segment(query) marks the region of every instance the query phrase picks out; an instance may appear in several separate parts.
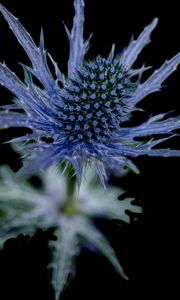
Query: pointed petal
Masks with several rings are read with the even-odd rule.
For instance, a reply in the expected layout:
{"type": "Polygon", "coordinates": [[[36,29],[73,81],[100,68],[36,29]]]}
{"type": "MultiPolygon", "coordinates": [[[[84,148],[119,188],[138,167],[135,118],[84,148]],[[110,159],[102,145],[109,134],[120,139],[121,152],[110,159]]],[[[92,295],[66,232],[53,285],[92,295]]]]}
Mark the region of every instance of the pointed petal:
{"type": "MultiPolygon", "coordinates": [[[[12,139],[7,142],[10,143],[16,143],[23,142],[27,143],[34,140],[38,140],[45,136],[44,132],[40,133],[41,132],[35,132],[31,134],[26,134],[26,135],[15,138],[12,139]]],[[[47,133],[46,135],[47,139],[49,137],[51,137],[51,135],[47,136],[47,133]]]]}
{"type": "Polygon", "coordinates": [[[180,157],[180,150],[166,149],[167,148],[161,149],[151,149],[148,148],[144,149],[139,149],[139,151],[135,152],[137,151],[131,151],[131,153],[129,155],[136,157],[137,156],[144,155],[160,157],[180,157]]]}
{"type": "Polygon", "coordinates": [[[96,172],[99,178],[101,183],[105,190],[106,190],[106,186],[105,183],[107,179],[106,170],[105,172],[104,164],[100,161],[96,160],[95,164],[96,170],[96,172]]]}
{"type": "Polygon", "coordinates": [[[0,84],[4,86],[8,89],[14,94],[15,94],[18,99],[16,104],[19,104],[19,107],[24,109],[27,113],[27,114],[32,112],[34,110],[36,114],[39,113],[37,112],[42,113],[42,104],[41,106],[33,99],[27,86],[25,86],[22,82],[16,75],[16,74],[11,71],[5,64],[0,64],[0,84]]]}
{"type": "Polygon", "coordinates": [[[141,68],[137,69],[135,69],[131,70],[130,78],[131,77],[132,77],[136,75],[138,75],[138,82],[140,82],[142,75],[144,72],[152,68],[152,66],[148,66],[146,67],[144,63],[141,68]]]}
{"type": "MultiPolygon", "coordinates": [[[[172,134],[172,131],[180,128],[180,117],[176,117],[172,118],[169,118],[165,120],[159,121],[156,119],[151,119],[139,126],[133,128],[129,130],[129,136],[132,137],[136,137],[152,135],[161,134],[172,134]]],[[[154,118],[160,116],[158,117],[162,117],[165,114],[161,114],[157,116],[152,117],[154,118]]]]}
{"type": "MultiPolygon", "coordinates": [[[[15,94],[18,99],[16,101],[17,106],[19,103],[19,108],[21,108],[25,110],[28,116],[32,114],[37,117],[39,114],[41,118],[47,120],[47,118],[52,117],[53,109],[49,110],[47,104],[42,100],[43,98],[43,94],[42,96],[39,90],[38,92],[30,79],[30,78],[28,74],[24,69],[27,83],[28,81],[28,86],[22,83],[22,81],[4,64],[0,64],[0,84],[4,86],[8,89],[14,94],[15,94]]],[[[53,116],[54,118],[54,113],[53,116]]]]}
{"type": "Polygon", "coordinates": [[[75,235],[73,223],[70,222],[70,220],[64,220],[61,225],[61,229],[57,229],[55,232],[57,239],[56,241],[51,241],[49,245],[53,247],[53,254],[52,261],[50,265],[52,269],[52,284],[55,291],[55,299],[58,300],[61,294],[67,283],[68,277],[72,270],[74,255],[75,257],[78,253],[77,240],[75,235]]]}
{"type": "Polygon", "coordinates": [[[63,86],[65,83],[65,76],[60,70],[57,64],[53,59],[51,55],[48,53],[48,55],[53,65],[55,70],[55,74],[57,78],[58,81],[62,82],[63,86]]]}
{"type": "Polygon", "coordinates": [[[24,164],[22,168],[20,169],[18,173],[18,177],[21,178],[34,174],[38,171],[46,169],[47,167],[51,165],[55,165],[60,162],[64,159],[67,158],[68,160],[68,154],[67,156],[68,151],[62,142],[62,144],[61,145],[53,144],[48,144],[41,142],[42,143],[38,143],[32,144],[22,147],[21,153],[22,153],[27,156],[29,156],[28,159],[24,160],[24,164]]]}
{"type": "Polygon", "coordinates": [[[144,83],[140,84],[134,93],[132,97],[128,100],[132,108],[140,101],[148,95],[152,93],[160,90],[162,86],[162,84],[177,68],[180,62],[180,53],[179,53],[172,58],[164,63],[159,69],[154,71],[154,72],[144,83]]]}
{"type": "Polygon", "coordinates": [[[1,112],[0,114],[0,128],[4,128],[17,127],[23,127],[32,128],[32,125],[27,118],[28,117],[19,114],[15,115],[15,114],[4,115],[1,112]]]}
{"type": "MultiPolygon", "coordinates": [[[[127,172],[126,168],[132,171],[136,174],[139,174],[139,170],[138,169],[128,158],[123,155],[120,155],[119,157],[119,152],[117,150],[116,145],[115,143],[107,145],[99,145],[99,155],[97,155],[97,159],[100,157],[105,166],[114,172],[115,171],[121,176],[122,176],[127,173],[127,172]],[[103,149],[103,153],[102,155],[102,151],[103,149]],[[117,153],[117,151],[118,152],[118,156],[117,153]],[[114,155],[112,154],[113,152],[114,154],[114,155]]],[[[119,138],[118,136],[117,140],[112,140],[112,142],[116,142],[119,143],[119,138]]]]}
{"type": "Polygon", "coordinates": [[[14,104],[2,105],[1,104],[0,109],[3,109],[4,111],[13,110],[20,109],[20,108],[16,103],[12,103],[14,104]]]}
{"type": "Polygon", "coordinates": [[[83,40],[83,33],[84,27],[83,29],[84,23],[84,7],[85,5],[83,0],[74,0],[75,15],[73,21],[73,26],[71,31],[71,33],[65,25],[65,29],[69,40],[70,48],[70,52],[68,64],[68,77],[71,78],[74,72],[77,67],[82,65],[84,57],[88,49],[89,39],[85,43],[83,40]]]}
{"type": "Polygon", "coordinates": [[[39,49],[34,42],[30,35],[16,18],[1,4],[0,5],[0,10],[6,20],[21,46],[23,47],[28,56],[31,61],[33,68],[34,73],[47,90],[52,91],[52,87],[56,88],[58,88],[54,86],[54,82],[55,83],[47,65],[46,58],[44,52],[45,52],[43,44],[43,36],[41,33],[41,41],[39,49]]]}
{"type": "Polygon", "coordinates": [[[5,64],[6,63],[0,63],[0,84],[8,89],[18,97],[21,97],[23,91],[24,93],[26,88],[26,87],[23,83],[16,75],[16,74],[11,71],[5,64]]]}
{"type": "Polygon", "coordinates": [[[20,23],[17,18],[15,18],[1,3],[0,8],[0,10],[9,25],[11,30],[12,30],[19,42],[22,46],[27,54],[34,64],[37,62],[35,57],[37,54],[37,47],[27,31],[25,29],[20,23]]]}
{"type": "Polygon", "coordinates": [[[115,44],[113,44],[110,52],[108,56],[108,59],[112,60],[114,57],[115,48],[115,44]]]}
{"type": "Polygon", "coordinates": [[[138,56],[141,52],[144,47],[151,41],[150,38],[150,36],[152,32],[156,26],[158,22],[158,18],[155,18],[144,30],[140,35],[137,40],[132,40],[128,46],[124,51],[122,54],[121,58],[122,62],[127,68],[131,68],[131,67],[136,60],[138,56]]]}
{"type": "Polygon", "coordinates": [[[69,156],[68,160],[72,165],[77,177],[78,189],[79,190],[81,183],[82,180],[84,167],[85,161],[82,156],[80,156],[76,155],[71,157],[69,156]]]}
{"type": "Polygon", "coordinates": [[[111,263],[114,267],[117,272],[126,280],[129,278],[125,275],[125,274],[122,267],[119,262],[116,256],[115,252],[108,241],[103,234],[99,231],[89,222],[85,219],[81,217],[79,221],[79,224],[78,231],[81,236],[94,244],[94,245],[111,263]]]}
{"type": "MultiPolygon", "coordinates": [[[[117,157],[119,156],[119,158],[130,156],[131,157],[137,157],[143,155],[155,156],[170,157],[180,157],[180,150],[175,150],[167,148],[157,149],[151,149],[155,146],[163,142],[172,137],[172,134],[171,136],[155,140],[151,140],[143,144],[141,143],[143,142],[136,142],[136,145],[130,145],[123,143],[114,143],[113,145],[114,147],[111,145],[105,147],[106,150],[106,154],[112,161],[115,156],[115,162],[117,157]]],[[[104,148],[103,144],[102,146],[101,145],[102,149],[104,148]]]]}

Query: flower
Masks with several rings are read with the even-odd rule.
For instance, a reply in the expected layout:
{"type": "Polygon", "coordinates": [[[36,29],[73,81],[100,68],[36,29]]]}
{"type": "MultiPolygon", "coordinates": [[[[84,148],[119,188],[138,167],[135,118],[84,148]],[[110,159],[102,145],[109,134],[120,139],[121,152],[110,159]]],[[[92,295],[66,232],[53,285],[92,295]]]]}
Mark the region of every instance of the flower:
{"type": "Polygon", "coordinates": [[[154,147],[174,135],[173,130],[180,128],[180,116],[170,118],[164,113],[152,117],[142,124],[132,127],[122,126],[123,122],[129,120],[132,112],[136,110],[136,106],[143,98],[152,93],[160,90],[163,82],[177,67],[180,62],[180,53],[167,61],[145,81],[141,83],[141,76],[148,68],[143,65],[140,69],[133,69],[132,66],[143,48],[149,43],[151,33],[158,23],[157,17],[144,30],[136,40],[132,40],[125,50],[119,55],[115,55],[115,48],[113,44],[109,57],[105,58],[98,56],[91,61],[86,61],[84,57],[89,47],[89,39],[83,42],[84,6],[84,0],[74,0],[75,14],[71,32],[65,27],[70,42],[70,52],[68,64],[68,74],[67,78],[62,74],[54,60],[50,57],[55,69],[57,80],[54,79],[48,67],[43,35],[41,31],[39,48],[17,19],[0,4],[0,10],[4,16],[13,32],[31,60],[32,68],[24,65],[25,83],[20,80],[4,63],[0,63],[0,83],[12,92],[16,97],[13,104],[3,106],[0,115],[0,127],[4,128],[11,127],[26,127],[32,130],[32,133],[13,140],[22,143],[22,153],[30,159],[26,161],[21,172],[25,175],[47,167],[67,159],[73,166],[77,174],[79,186],[86,166],[93,163],[103,185],[106,178],[105,166],[121,171],[124,166],[137,172],[137,168],[129,158],[143,155],[162,156],[166,157],[173,156],[180,156],[180,150],[158,148],[154,147]],[[35,76],[42,85],[41,89],[33,80],[35,76]],[[148,135],[152,139],[147,140],[148,135]],[[143,141],[142,137],[147,137],[143,141]],[[138,79],[134,80],[136,75],[138,79]]]}
{"type": "Polygon", "coordinates": [[[45,230],[53,227],[56,239],[48,241],[52,251],[52,257],[50,265],[52,269],[52,282],[56,295],[56,299],[58,299],[68,280],[69,275],[73,268],[74,259],[79,253],[84,241],[93,245],[103,255],[108,259],[115,269],[123,278],[127,278],[117,258],[114,250],[102,232],[94,225],[93,218],[102,216],[110,220],[115,219],[125,222],[130,222],[130,218],[125,212],[129,210],[135,213],[141,213],[141,207],[132,204],[132,198],[127,198],[122,201],[118,201],[117,197],[124,192],[119,188],[111,186],[106,192],[102,186],[95,184],[94,179],[94,173],[90,168],[86,172],[86,177],[82,180],[86,180],[79,193],[76,185],[76,191],[70,206],[68,203],[69,199],[68,190],[66,185],[67,179],[54,167],[48,168],[47,171],[41,174],[42,187],[37,189],[25,179],[19,179],[15,178],[14,173],[6,165],[0,168],[0,247],[7,239],[16,237],[20,234],[28,234],[32,236],[38,228],[45,230]]]}

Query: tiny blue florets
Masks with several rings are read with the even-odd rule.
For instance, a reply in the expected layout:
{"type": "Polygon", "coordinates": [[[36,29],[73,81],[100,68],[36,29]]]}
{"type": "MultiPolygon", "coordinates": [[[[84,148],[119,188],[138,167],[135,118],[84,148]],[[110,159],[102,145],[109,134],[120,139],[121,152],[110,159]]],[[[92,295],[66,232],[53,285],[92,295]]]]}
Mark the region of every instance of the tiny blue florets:
{"type": "Polygon", "coordinates": [[[131,95],[137,85],[131,81],[130,74],[118,59],[105,59],[98,56],[93,62],[84,63],[82,67],[78,69],[73,78],[68,81],[65,87],[62,91],[62,97],[64,100],[64,105],[61,110],[60,117],[61,122],[64,123],[63,130],[68,140],[74,143],[78,143],[83,140],[84,143],[92,143],[96,142],[103,143],[112,137],[113,132],[120,128],[120,124],[123,120],[123,118],[127,111],[127,98],[131,95]]]}

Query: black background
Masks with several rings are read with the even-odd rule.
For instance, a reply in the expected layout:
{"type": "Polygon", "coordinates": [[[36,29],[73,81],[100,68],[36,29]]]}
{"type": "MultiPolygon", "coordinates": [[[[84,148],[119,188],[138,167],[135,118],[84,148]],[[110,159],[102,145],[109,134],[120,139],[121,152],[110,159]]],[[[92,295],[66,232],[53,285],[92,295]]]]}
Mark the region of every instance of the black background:
{"type": "MultiPolygon", "coordinates": [[[[166,296],[170,299],[177,299],[179,280],[179,248],[178,244],[179,230],[179,178],[180,158],[158,158],[142,157],[134,160],[141,171],[141,175],[130,174],[117,182],[131,195],[141,201],[144,211],[139,221],[121,228],[114,222],[105,222],[99,219],[98,224],[108,237],[115,248],[117,255],[130,278],[128,282],[123,281],[104,258],[84,248],[76,263],[76,275],[62,295],[62,299],[84,299],[88,298],[111,299],[146,299],[159,297],[161,299],[166,296]]],[[[140,66],[145,62],[155,68],[159,67],[166,59],[170,58],[180,50],[180,37],[179,32],[180,22],[177,4],[172,1],[167,4],[149,1],[141,3],[140,1],[110,1],[86,0],[86,10],[85,37],[94,32],[91,42],[91,48],[86,57],[92,58],[98,54],[105,56],[109,53],[111,46],[115,41],[117,53],[125,47],[133,34],[135,38],[154,17],[159,17],[159,23],[152,35],[152,43],[145,49],[135,65],[140,66]]],[[[21,236],[16,240],[10,240],[5,245],[4,250],[0,252],[0,292],[3,300],[16,299],[37,299],[50,300],[54,299],[53,292],[48,282],[48,274],[45,269],[49,259],[49,253],[47,249],[47,240],[51,233],[43,234],[39,230],[32,240],[21,236]]],[[[44,29],[46,47],[65,73],[68,56],[68,42],[63,28],[62,19],[70,28],[72,24],[73,8],[71,0],[47,1],[11,1],[5,0],[0,2],[18,17],[37,43],[39,39],[40,27],[44,29]]],[[[165,83],[166,87],[161,92],[149,96],[140,104],[146,111],[145,116],[173,110],[180,114],[180,93],[179,89],[180,77],[180,71],[176,71],[165,83]]],[[[2,17],[0,17],[0,59],[6,61],[7,65],[15,71],[23,78],[21,69],[17,62],[29,63],[27,58],[2,17]]],[[[8,163],[16,170],[20,165],[17,155],[6,145],[0,145],[0,164],[8,163]]],[[[4,88],[0,88],[1,103],[5,104],[12,96],[4,88]]],[[[175,139],[169,142],[168,146],[179,148],[179,140],[175,139]]],[[[4,140],[11,136],[12,132],[8,130],[0,137],[4,140]]],[[[143,121],[143,116],[139,116],[143,121]]]]}

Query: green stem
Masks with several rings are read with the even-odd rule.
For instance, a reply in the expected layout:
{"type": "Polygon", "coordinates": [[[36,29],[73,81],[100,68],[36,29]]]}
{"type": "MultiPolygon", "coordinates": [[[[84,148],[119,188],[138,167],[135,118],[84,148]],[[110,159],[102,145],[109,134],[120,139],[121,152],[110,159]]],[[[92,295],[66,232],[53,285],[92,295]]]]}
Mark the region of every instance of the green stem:
{"type": "Polygon", "coordinates": [[[66,201],[64,205],[63,211],[68,215],[71,215],[75,213],[75,205],[76,195],[75,195],[77,184],[77,177],[75,173],[74,169],[72,165],[68,163],[67,168],[66,166],[65,174],[64,174],[66,178],[66,188],[67,196],[66,201]]]}

